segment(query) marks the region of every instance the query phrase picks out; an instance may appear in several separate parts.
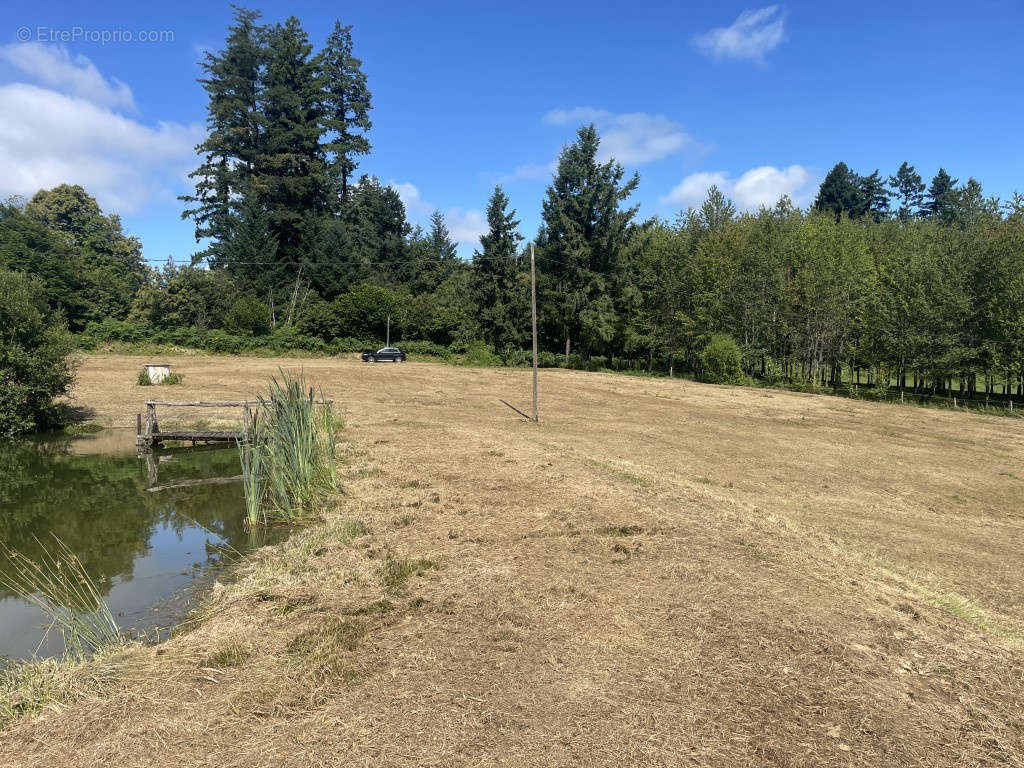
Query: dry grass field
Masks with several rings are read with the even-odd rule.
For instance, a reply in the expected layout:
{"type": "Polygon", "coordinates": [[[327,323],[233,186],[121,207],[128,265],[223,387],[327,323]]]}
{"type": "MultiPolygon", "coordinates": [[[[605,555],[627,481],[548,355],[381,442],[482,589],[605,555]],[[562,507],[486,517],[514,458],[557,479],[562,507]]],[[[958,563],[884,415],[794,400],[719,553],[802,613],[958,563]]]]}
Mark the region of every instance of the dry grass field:
{"type": "Polygon", "coordinates": [[[927,766],[1024,765],[1024,421],[798,394],[555,370],[541,372],[541,424],[528,424],[500,400],[528,410],[530,372],[417,364],[365,366],[353,360],[187,357],[171,360],[185,377],[183,386],[140,388],[134,383],[142,358],[97,356],[83,365],[75,401],[106,426],[132,429],[143,400],[250,397],[279,366],[304,369],[346,415],[344,493],[324,513],[324,521],[246,559],[183,633],[161,646],[130,649],[56,675],[41,715],[21,719],[0,733],[1,766],[637,766],[927,766]]]}

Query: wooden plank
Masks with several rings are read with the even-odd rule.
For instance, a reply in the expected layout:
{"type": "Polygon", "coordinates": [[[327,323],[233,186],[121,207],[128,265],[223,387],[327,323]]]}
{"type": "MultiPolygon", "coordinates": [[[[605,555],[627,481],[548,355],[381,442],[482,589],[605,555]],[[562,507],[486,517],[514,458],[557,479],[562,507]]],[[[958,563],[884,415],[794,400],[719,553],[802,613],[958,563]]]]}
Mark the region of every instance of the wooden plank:
{"type": "MultiPolygon", "coordinates": [[[[196,407],[237,407],[254,406],[259,405],[261,401],[257,400],[251,400],[247,401],[191,401],[183,402],[161,401],[146,401],[147,406],[196,407]]],[[[333,399],[316,399],[312,402],[316,404],[333,404],[333,399]]]]}
{"type": "Polygon", "coordinates": [[[242,439],[246,436],[244,432],[210,431],[205,432],[181,430],[172,430],[169,431],[153,433],[151,437],[156,440],[229,440],[242,439]]]}
{"type": "Polygon", "coordinates": [[[249,405],[257,405],[260,401],[187,401],[183,402],[163,401],[151,401],[146,402],[147,406],[162,406],[185,407],[241,407],[249,405]]]}

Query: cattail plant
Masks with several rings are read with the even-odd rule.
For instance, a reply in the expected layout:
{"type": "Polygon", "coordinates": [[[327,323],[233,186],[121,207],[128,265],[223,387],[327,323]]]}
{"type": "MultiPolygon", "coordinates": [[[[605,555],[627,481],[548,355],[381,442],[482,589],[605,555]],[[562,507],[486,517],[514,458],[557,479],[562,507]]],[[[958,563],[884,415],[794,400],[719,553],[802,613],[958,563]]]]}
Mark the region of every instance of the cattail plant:
{"type": "Polygon", "coordinates": [[[299,522],[316,514],[316,507],[337,485],[335,421],[331,409],[322,396],[318,399],[313,388],[306,386],[303,376],[294,377],[282,371],[280,380],[271,377],[266,395],[260,395],[251,430],[245,441],[238,441],[246,498],[247,518],[250,524],[270,522],[299,522]]]}

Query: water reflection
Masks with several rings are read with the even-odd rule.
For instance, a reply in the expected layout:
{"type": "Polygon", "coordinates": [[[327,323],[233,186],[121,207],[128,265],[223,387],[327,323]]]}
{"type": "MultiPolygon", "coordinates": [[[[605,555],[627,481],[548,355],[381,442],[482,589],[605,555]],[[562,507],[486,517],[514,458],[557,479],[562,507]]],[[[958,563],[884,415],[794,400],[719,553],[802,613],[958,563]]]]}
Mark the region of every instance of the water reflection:
{"type": "MultiPolygon", "coordinates": [[[[55,534],[76,553],[106,599],[123,629],[147,632],[180,616],[187,589],[204,567],[222,559],[226,545],[242,552],[253,544],[244,523],[242,489],[238,482],[195,483],[199,481],[239,475],[239,462],[236,449],[183,449],[156,452],[148,461],[135,456],[133,434],[113,430],[94,438],[59,438],[0,445],[0,543],[35,559],[41,546],[55,534]]],[[[30,605],[0,588],[0,656],[20,658],[61,653],[60,637],[54,631],[44,636],[45,617],[30,605]]]]}

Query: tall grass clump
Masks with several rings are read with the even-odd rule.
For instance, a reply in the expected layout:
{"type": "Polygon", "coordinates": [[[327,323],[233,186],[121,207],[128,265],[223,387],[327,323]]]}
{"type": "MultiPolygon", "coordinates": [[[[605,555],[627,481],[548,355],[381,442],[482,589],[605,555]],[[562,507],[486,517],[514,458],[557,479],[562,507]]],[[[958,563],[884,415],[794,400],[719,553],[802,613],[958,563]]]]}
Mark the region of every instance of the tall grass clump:
{"type": "Polygon", "coordinates": [[[281,379],[271,378],[267,393],[258,396],[259,404],[255,412],[251,431],[239,445],[245,495],[247,520],[252,524],[271,522],[299,522],[315,515],[316,508],[337,485],[336,448],[336,422],[330,407],[300,375],[296,377],[282,372],[281,379]]]}
{"type": "Polygon", "coordinates": [[[41,553],[36,560],[18,552],[4,548],[1,553],[6,561],[0,571],[0,585],[43,611],[51,621],[48,629],[57,628],[62,634],[66,653],[79,660],[98,650],[122,643],[122,638],[113,615],[95,583],[89,576],[80,560],[61,539],[54,534],[52,544],[37,541],[41,553]]]}

